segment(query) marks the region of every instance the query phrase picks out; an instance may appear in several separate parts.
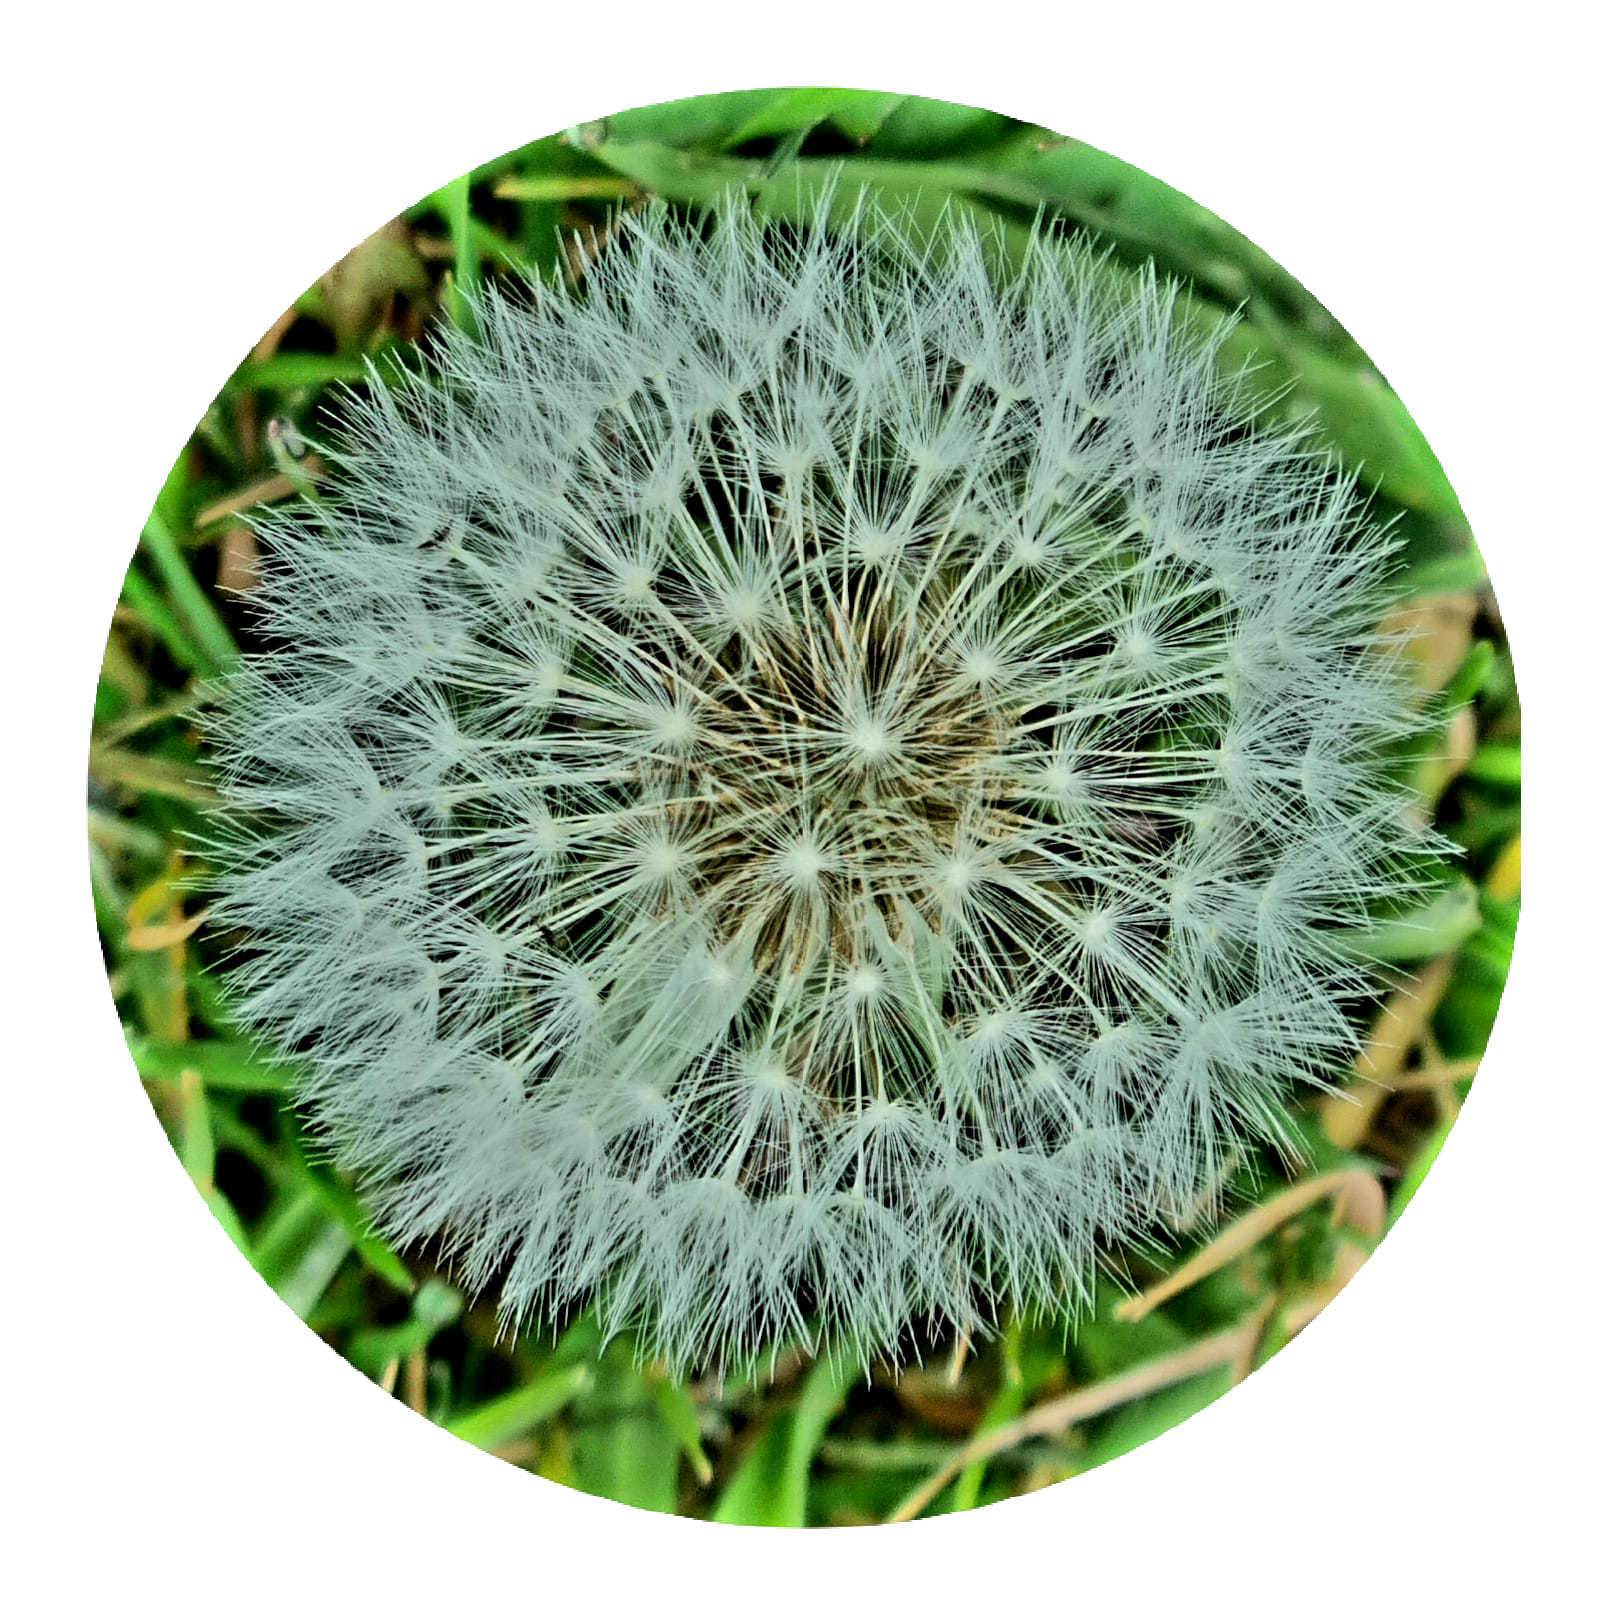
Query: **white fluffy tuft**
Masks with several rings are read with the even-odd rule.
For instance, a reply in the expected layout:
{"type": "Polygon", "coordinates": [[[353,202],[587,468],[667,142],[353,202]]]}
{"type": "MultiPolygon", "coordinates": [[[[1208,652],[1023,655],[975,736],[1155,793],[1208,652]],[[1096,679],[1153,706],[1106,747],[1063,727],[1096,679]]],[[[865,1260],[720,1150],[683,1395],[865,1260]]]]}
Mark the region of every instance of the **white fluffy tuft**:
{"type": "Polygon", "coordinates": [[[309,1068],[303,1095],[401,1238],[442,1235],[518,1325],[587,1301],[679,1368],[732,1363],[797,1330],[896,1357],[925,1326],[987,1330],[1005,1305],[1067,1313],[1086,1293],[1096,1247],[1208,1192],[1235,1146],[1281,1136],[1284,1095],[1333,1072],[1350,1047],[1341,1001],[1366,986],[1332,935],[1405,887],[1419,847],[1377,758],[1410,723],[1400,673],[1372,632],[1388,542],[1367,524],[1352,485],[1290,433],[1252,421],[1152,274],[1117,293],[1098,260],[1037,234],[1020,269],[1000,277],[971,226],[946,222],[925,249],[863,207],[856,235],[766,227],[734,204],[695,227],[656,207],[624,222],[577,295],[546,286],[480,300],[477,336],[444,336],[425,372],[352,405],[333,498],[265,521],[268,653],[252,658],[235,687],[222,752],[230,812],[220,915],[251,940],[233,975],[248,1020],[309,1068]]]}

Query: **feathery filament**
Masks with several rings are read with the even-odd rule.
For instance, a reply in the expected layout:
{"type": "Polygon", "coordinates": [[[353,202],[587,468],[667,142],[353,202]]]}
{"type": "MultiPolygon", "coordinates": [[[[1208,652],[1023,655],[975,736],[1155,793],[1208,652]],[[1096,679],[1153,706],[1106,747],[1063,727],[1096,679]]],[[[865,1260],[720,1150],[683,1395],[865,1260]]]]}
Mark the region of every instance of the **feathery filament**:
{"type": "Polygon", "coordinates": [[[499,1278],[505,1317],[533,1323],[586,1300],[679,1368],[734,1362],[792,1332],[895,1356],[926,1326],[987,1330],[1005,1306],[1067,1313],[1085,1296],[1096,1249],[1209,1192],[1235,1146],[1287,1136],[1281,1105],[1298,1080],[1322,1081],[1352,1044],[1342,1000],[1366,985],[1331,936],[1407,886],[1416,846],[1379,748],[1411,727],[1401,676],[1373,630],[1388,541],[1368,525],[1353,487],[1291,432],[1254,419],[1153,275],[1117,284],[1105,263],[1040,233],[1007,275],[973,227],[947,219],[925,247],[864,204],[851,231],[766,227],[733,203],[696,228],[655,207],[625,223],[577,295],[545,286],[481,299],[476,336],[444,335],[435,367],[351,404],[330,500],[266,519],[265,626],[276,644],[237,678],[222,748],[230,811],[221,913],[251,938],[233,976],[247,1020],[308,1065],[302,1097],[370,1187],[388,1232],[446,1238],[473,1285],[499,1278]]]}

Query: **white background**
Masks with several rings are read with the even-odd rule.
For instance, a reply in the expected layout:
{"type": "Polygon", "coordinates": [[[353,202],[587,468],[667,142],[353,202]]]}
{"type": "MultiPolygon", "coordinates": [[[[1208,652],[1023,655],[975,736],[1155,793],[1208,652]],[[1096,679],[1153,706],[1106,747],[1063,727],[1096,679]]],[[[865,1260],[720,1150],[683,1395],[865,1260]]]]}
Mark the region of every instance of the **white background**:
{"type": "Polygon", "coordinates": [[[33,6],[6,25],[3,354],[5,719],[4,919],[5,1251],[0,1271],[9,1548],[0,1576],[18,1609],[201,1608],[661,1607],[1234,1608],[1580,1607],[1598,1594],[1588,1537],[1599,1522],[1601,1161],[1601,578],[1600,243],[1583,238],[1599,200],[1600,127],[1585,105],[1599,53],[1574,6],[1477,7],[1073,4],[717,6],[270,4],[33,6]],[[1349,1291],[1290,1351],[1183,1428],[1092,1476],[971,1516],[872,1531],[746,1532],[638,1514],[540,1482],[461,1445],[372,1388],[304,1329],[239,1259],[175,1164],[121,1048],[94,942],[82,843],[84,754],[95,671],[120,575],[167,465],[239,356],[298,291],[357,239],[438,183],[536,135],[636,103],[767,84],[845,83],[988,105],[1092,140],[1187,191],[1245,231],[1326,300],[1389,374],[1445,462],[1489,558],[1517,656],[1529,741],[1526,908],[1508,997],[1477,1091],[1425,1190],[1349,1291]]]}

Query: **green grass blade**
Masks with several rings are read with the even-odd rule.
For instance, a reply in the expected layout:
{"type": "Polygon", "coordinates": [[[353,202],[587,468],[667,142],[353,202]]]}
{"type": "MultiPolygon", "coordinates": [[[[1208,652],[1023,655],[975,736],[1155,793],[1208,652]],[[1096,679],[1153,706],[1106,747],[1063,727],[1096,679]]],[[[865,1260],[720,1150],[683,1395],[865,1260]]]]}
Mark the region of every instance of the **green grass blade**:
{"type": "Polygon", "coordinates": [[[659,1415],[663,1423],[675,1438],[691,1466],[699,1484],[707,1485],[712,1477],[712,1466],[702,1443],[696,1403],[683,1387],[666,1379],[657,1381],[653,1387],[659,1415]]]}
{"type": "Polygon", "coordinates": [[[354,384],[367,380],[368,370],[363,358],[292,351],[277,354],[265,359],[247,361],[238,368],[225,387],[225,394],[248,390],[270,391],[282,394],[316,390],[338,383],[354,384]]]}
{"type": "Polygon", "coordinates": [[[1335,932],[1333,940],[1351,956],[1382,964],[1401,964],[1431,959],[1453,950],[1474,933],[1480,924],[1477,889],[1462,875],[1436,895],[1412,911],[1382,920],[1368,928],[1335,932]]]}
{"type": "Polygon", "coordinates": [[[206,656],[213,674],[226,672],[238,660],[238,647],[211,600],[196,579],[172,529],[160,513],[153,511],[147,520],[142,536],[142,546],[153,560],[176,607],[190,627],[206,656]]]}
{"type": "Polygon", "coordinates": [[[527,1433],[530,1429],[565,1407],[594,1380],[593,1365],[583,1362],[549,1370],[525,1384],[458,1416],[446,1425],[448,1432],[484,1450],[496,1447],[527,1433]]]}
{"type": "Polygon", "coordinates": [[[130,566],[123,580],[121,598],[160,642],[175,662],[189,672],[202,676],[209,676],[214,669],[204,651],[136,564],[130,566]]]}
{"type": "Polygon", "coordinates": [[[1513,741],[1482,744],[1472,757],[1465,771],[1466,777],[1501,789],[1516,790],[1521,784],[1521,748],[1513,741]]]}
{"type": "Polygon", "coordinates": [[[165,1042],[158,1039],[130,1036],[129,1049],[142,1079],[149,1081],[177,1081],[186,1070],[194,1070],[207,1088],[245,1092],[283,1094],[290,1091],[292,1075],[288,1067],[268,1061],[245,1044],[217,1041],[165,1042]]]}
{"type": "Polygon", "coordinates": [[[777,1527],[803,1527],[807,1522],[808,1474],[830,1422],[845,1400],[850,1382],[845,1358],[835,1352],[818,1359],[805,1379],[793,1407],[774,1419],[728,1485],[713,1516],[718,1522],[777,1527]]]}
{"type": "Polygon", "coordinates": [[[291,1194],[269,1218],[256,1243],[253,1260],[259,1273],[299,1317],[308,1317],[353,1246],[351,1234],[330,1216],[321,1194],[311,1185],[291,1194]]]}
{"type": "Polygon", "coordinates": [[[453,275],[449,311],[454,324],[461,329],[470,329],[472,325],[471,304],[480,287],[481,265],[478,245],[472,225],[470,176],[462,175],[437,191],[434,201],[445,220],[454,250],[453,275]]]}
{"type": "Polygon", "coordinates": [[[618,1341],[597,1366],[592,1384],[576,1399],[573,1410],[574,1442],[572,1482],[581,1490],[649,1511],[672,1513],[677,1509],[681,1442],[663,1416],[655,1384],[639,1371],[632,1359],[628,1345],[618,1341]]]}

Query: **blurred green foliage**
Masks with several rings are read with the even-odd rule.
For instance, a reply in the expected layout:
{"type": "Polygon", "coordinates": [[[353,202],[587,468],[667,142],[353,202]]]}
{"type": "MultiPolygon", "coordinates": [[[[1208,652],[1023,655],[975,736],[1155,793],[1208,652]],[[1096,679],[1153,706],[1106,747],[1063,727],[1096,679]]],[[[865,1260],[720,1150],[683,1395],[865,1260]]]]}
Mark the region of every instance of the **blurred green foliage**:
{"type": "Polygon", "coordinates": [[[1198,204],[1090,145],[980,109],[853,89],[795,88],[744,92],[638,109],[536,141],[446,186],[360,244],[278,319],[212,401],[159,495],[122,589],[97,693],[90,758],[90,865],[95,912],[132,1059],[187,1171],[223,1229],[282,1300],[366,1375],[457,1435],[551,1479],[647,1508],[764,1526],[843,1523],[975,1507],[1106,1463],[1190,1415],[1292,1337],[1340,1287],[1416,1189],[1447,1133],[1486,1041],[1510,961],[1520,891],[1518,707],[1509,654],[1464,514],[1410,415],[1351,336],[1288,272],[1198,204]],[[1406,542],[1400,618],[1416,629],[1422,688],[1440,720],[1430,742],[1400,762],[1416,773],[1424,810],[1466,853],[1434,902],[1352,939],[1394,989],[1345,1101],[1315,1101],[1296,1118],[1307,1156],[1299,1166],[1269,1156],[1236,1162],[1225,1228],[1174,1228],[1171,1249],[1125,1252],[1094,1313],[1070,1335],[1017,1318],[995,1342],[934,1341],[932,1361],[901,1374],[854,1375],[838,1358],[785,1353],[754,1381],[675,1383],[581,1316],[554,1337],[505,1338],[487,1302],[470,1303],[427,1251],[397,1251],[375,1236],[349,1183],[309,1141],[288,1095],[292,1074],[238,1036],[210,971],[228,944],[205,928],[206,866],[195,853],[211,791],[194,720],[253,632],[246,608],[256,552],[243,512],[314,488],[323,466],[310,444],[333,384],[365,385],[366,361],[418,338],[436,315],[465,321],[480,281],[511,272],[580,276],[617,210],[656,195],[693,207],[737,185],[766,213],[796,215],[835,177],[846,196],[866,184],[918,223],[945,205],[974,209],[1016,242],[1036,217],[1109,246],[1112,274],[1152,261],[1192,286],[1187,319],[1242,313],[1227,355],[1357,470],[1406,542]]]}

